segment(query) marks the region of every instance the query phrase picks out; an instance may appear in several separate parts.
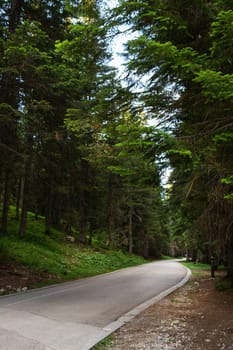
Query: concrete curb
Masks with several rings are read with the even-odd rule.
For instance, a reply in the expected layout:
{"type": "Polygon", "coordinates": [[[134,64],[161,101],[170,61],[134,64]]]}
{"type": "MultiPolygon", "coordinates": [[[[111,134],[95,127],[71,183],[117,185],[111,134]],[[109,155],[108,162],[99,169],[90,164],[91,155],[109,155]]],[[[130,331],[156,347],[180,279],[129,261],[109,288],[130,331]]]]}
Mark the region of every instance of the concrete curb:
{"type": "Polygon", "coordinates": [[[89,348],[90,349],[99,342],[108,336],[128,322],[130,321],[136,316],[149,307],[160,301],[160,300],[164,298],[176,290],[180,288],[188,282],[190,278],[192,273],[190,269],[186,267],[183,268],[186,269],[186,274],[184,278],[178,283],[170,288],[162,292],[156,296],[137,306],[133,309],[126,313],[118,319],[103,328],[101,333],[102,333],[89,348]]]}

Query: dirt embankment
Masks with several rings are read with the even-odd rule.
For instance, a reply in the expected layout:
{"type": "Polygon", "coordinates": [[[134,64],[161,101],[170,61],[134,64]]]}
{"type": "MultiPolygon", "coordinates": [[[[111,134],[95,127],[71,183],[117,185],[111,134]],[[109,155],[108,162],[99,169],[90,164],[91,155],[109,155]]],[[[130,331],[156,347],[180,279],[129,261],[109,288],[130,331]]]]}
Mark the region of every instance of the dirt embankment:
{"type": "Polygon", "coordinates": [[[40,285],[47,284],[55,278],[55,277],[48,273],[36,273],[30,270],[22,265],[14,263],[0,263],[0,295],[2,295],[14,292],[22,292],[40,285]]]}

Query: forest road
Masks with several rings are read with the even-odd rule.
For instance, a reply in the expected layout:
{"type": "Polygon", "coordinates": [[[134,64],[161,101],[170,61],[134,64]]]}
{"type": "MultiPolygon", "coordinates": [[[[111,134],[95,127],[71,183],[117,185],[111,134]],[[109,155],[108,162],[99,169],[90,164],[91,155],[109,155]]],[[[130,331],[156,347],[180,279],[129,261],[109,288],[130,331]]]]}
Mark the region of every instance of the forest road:
{"type": "Polygon", "coordinates": [[[191,272],[176,261],[159,261],[135,267],[128,268],[90,278],[70,282],[17,294],[0,297],[0,350],[88,350],[99,341],[111,333],[144,309],[185,283],[189,278],[191,272]]]}

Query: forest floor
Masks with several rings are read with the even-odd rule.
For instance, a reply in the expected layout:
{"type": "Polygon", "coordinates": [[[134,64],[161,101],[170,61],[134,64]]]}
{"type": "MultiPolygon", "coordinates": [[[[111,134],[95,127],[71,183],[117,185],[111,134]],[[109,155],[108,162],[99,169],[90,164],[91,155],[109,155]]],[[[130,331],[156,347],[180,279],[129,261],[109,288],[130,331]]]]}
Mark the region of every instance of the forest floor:
{"type": "Polygon", "coordinates": [[[215,289],[215,281],[209,276],[210,272],[201,272],[200,276],[194,275],[189,282],[184,286],[156,304],[150,307],[119,329],[115,333],[94,348],[101,350],[152,350],[216,350],[233,350],[233,291],[220,291],[215,289]]]}

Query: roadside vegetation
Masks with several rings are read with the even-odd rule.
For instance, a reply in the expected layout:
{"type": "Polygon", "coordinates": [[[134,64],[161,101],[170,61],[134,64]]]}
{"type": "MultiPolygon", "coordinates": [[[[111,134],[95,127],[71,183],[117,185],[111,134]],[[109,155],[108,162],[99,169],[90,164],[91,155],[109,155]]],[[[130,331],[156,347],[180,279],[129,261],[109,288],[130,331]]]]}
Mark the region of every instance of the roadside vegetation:
{"type": "MultiPolygon", "coordinates": [[[[227,273],[227,268],[220,264],[214,272],[214,285],[216,290],[221,291],[233,291],[231,280],[228,278],[227,273]]],[[[183,262],[183,265],[188,268],[192,271],[192,275],[196,278],[207,278],[205,279],[211,278],[211,268],[210,264],[197,263],[189,262],[183,262]]]]}
{"type": "MultiPolygon", "coordinates": [[[[23,241],[18,234],[18,222],[14,217],[15,210],[12,206],[10,212],[9,235],[0,237],[0,264],[10,266],[13,262],[17,267],[17,264],[21,264],[35,273],[45,273],[50,277],[48,283],[51,283],[86,277],[108,272],[119,269],[144,263],[147,261],[142,257],[124,252],[121,250],[107,249],[102,242],[95,240],[92,247],[85,247],[75,242],[67,242],[67,236],[64,232],[53,229],[49,236],[44,233],[44,219],[41,217],[36,219],[34,214],[30,213],[28,220],[27,232],[23,241]]],[[[46,279],[43,283],[46,284],[46,279]]]]}
{"type": "Polygon", "coordinates": [[[205,271],[209,273],[210,273],[210,264],[199,263],[195,263],[190,261],[185,261],[181,263],[183,264],[183,265],[191,270],[194,274],[199,272],[200,271],[205,272],[205,271]]]}

